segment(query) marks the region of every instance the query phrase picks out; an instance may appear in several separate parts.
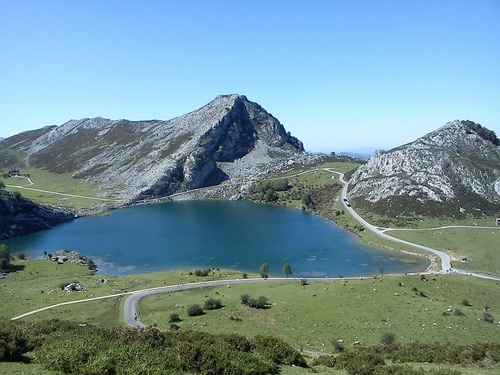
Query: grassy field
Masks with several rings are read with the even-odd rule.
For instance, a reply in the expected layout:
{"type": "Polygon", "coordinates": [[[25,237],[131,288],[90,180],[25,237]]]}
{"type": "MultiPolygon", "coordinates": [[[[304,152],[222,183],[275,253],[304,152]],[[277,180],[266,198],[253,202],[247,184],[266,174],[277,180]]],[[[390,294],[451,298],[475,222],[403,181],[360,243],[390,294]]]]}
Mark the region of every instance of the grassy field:
{"type": "MultiPolygon", "coordinates": [[[[139,315],[141,321],[168,330],[170,314],[178,313],[183,320],[178,325],[183,329],[201,330],[214,333],[238,333],[246,335],[264,334],[281,337],[298,349],[323,353],[333,353],[332,340],[342,338],[347,348],[351,348],[356,340],[367,346],[377,344],[385,332],[394,333],[399,343],[416,341],[427,343],[437,342],[462,343],[498,341],[499,326],[484,321],[483,316],[485,305],[497,320],[500,315],[499,282],[483,280],[456,275],[429,277],[424,282],[419,275],[384,276],[378,279],[368,278],[361,280],[309,280],[309,285],[302,288],[299,279],[291,282],[251,284],[238,286],[196,289],[188,291],[155,295],[140,300],[139,315]],[[203,304],[208,297],[220,299],[225,308],[208,312],[198,317],[189,317],[185,310],[192,304],[203,304]],[[269,308],[261,310],[249,308],[241,303],[241,294],[268,297],[269,308]]],[[[67,264],[59,265],[44,259],[13,262],[20,270],[11,273],[0,282],[1,316],[9,318],[34,309],[58,303],[159,286],[222,278],[241,278],[242,274],[233,270],[217,272],[215,276],[199,277],[191,275],[189,271],[172,271],[140,275],[116,276],[92,275],[86,267],[67,264]],[[86,287],[84,292],[64,293],[58,285],[72,281],[79,281],[86,287]]],[[[82,323],[105,326],[124,324],[121,317],[123,296],[109,299],[64,306],[22,318],[27,321],[56,318],[82,323]]],[[[0,373],[27,374],[52,374],[34,365],[0,363],[0,373]]],[[[494,374],[492,369],[467,368],[467,374],[494,374]]],[[[296,374],[305,372],[292,367],[283,367],[283,374],[296,374]]],[[[345,372],[320,367],[313,370],[340,375],[345,372]]]]}
{"type": "MultiPolygon", "coordinates": [[[[13,192],[18,191],[25,197],[40,203],[70,208],[79,208],[93,205],[103,202],[101,195],[106,191],[98,188],[95,184],[85,183],[80,180],[75,179],[68,173],[51,173],[45,170],[33,168],[24,168],[19,172],[29,174],[33,185],[30,185],[26,178],[18,177],[12,177],[3,180],[6,185],[22,186],[26,188],[8,187],[5,189],[13,192]],[[44,192],[30,189],[46,190],[44,192]],[[55,194],[50,192],[56,192],[61,194],[55,194]],[[69,196],[71,195],[76,195],[79,197],[69,196]]],[[[105,201],[112,201],[112,199],[106,199],[105,201]]]]}
{"type": "MultiPolygon", "coordinates": [[[[71,301],[84,301],[91,298],[109,295],[115,295],[136,290],[200,280],[196,276],[189,275],[189,271],[169,271],[138,275],[116,276],[96,275],[86,267],[66,263],[61,265],[46,259],[27,260],[14,260],[13,265],[18,268],[23,268],[16,272],[10,272],[5,279],[0,280],[0,298],[2,302],[0,316],[9,319],[27,312],[48,306],[71,301]],[[86,289],[81,292],[65,292],[60,288],[61,284],[67,284],[74,281],[81,283],[86,289]]],[[[122,295],[100,301],[86,302],[58,307],[23,318],[25,320],[35,320],[56,318],[105,326],[112,326],[120,322],[122,295]]],[[[209,280],[224,277],[241,277],[241,273],[220,271],[214,276],[208,276],[203,280],[209,280]]]]}
{"type": "Polygon", "coordinates": [[[500,252],[498,251],[500,247],[500,228],[494,226],[492,229],[470,228],[457,228],[405,231],[387,231],[392,236],[435,248],[453,255],[457,259],[453,264],[456,268],[460,268],[500,276],[500,252]],[[461,261],[464,256],[467,261],[461,261]]]}
{"type": "Polygon", "coordinates": [[[461,276],[440,276],[423,281],[415,276],[385,276],[379,279],[372,279],[341,281],[312,281],[303,289],[299,282],[278,284],[269,283],[198,289],[189,291],[149,296],[140,301],[140,317],[143,322],[165,329],[169,327],[169,318],[172,313],[178,313],[183,320],[179,325],[184,328],[204,330],[215,333],[241,333],[247,335],[264,333],[283,338],[295,347],[311,351],[332,352],[331,340],[343,339],[348,347],[358,340],[364,345],[377,345],[385,332],[395,333],[398,342],[453,343],[463,344],[473,342],[498,342],[499,326],[484,321],[483,316],[485,305],[489,308],[491,314],[500,316],[499,282],[473,279],[461,276]],[[187,307],[193,304],[203,305],[208,298],[220,299],[224,309],[208,311],[200,317],[189,317],[186,312],[187,307]],[[265,296],[269,298],[269,308],[261,310],[249,308],[241,303],[241,294],[248,294],[253,297],[265,296]]]}

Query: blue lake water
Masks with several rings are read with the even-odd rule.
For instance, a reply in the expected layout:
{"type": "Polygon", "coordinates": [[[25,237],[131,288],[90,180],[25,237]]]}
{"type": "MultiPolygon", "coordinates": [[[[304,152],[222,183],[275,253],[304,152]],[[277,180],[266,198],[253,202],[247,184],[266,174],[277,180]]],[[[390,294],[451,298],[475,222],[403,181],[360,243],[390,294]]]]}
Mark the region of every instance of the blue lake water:
{"type": "Polygon", "coordinates": [[[102,216],[80,218],[48,230],[4,241],[12,253],[24,252],[29,259],[42,256],[44,251],[50,253],[61,249],[78,251],[96,260],[100,274],[130,274],[175,269],[189,269],[215,267],[251,272],[258,272],[260,265],[265,262],[269,264],[271,275],[282,275],[283,264],[290,263],[294,276],[313,277],[364,276],[378,274],[382,265],[385,273],[421,272],[430,264],[427,259],[396,252],[385,251],[362,243],[357,237],[321,217],[299,210],[240,201],[186,201],[130,207],[116,210],[102,216]]]}

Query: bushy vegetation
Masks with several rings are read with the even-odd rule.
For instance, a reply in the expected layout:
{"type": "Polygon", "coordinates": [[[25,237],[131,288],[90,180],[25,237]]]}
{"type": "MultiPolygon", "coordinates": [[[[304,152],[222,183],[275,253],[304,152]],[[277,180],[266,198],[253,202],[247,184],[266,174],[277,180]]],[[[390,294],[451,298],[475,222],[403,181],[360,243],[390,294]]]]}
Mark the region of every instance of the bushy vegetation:
{"type": "Polygon", "coordinates": [[[190,305],[187,309],[187,314],[190,316],[198,316],[203,314],[204,313],[202,307],[197,304],[192,304],[194,305],[190,305]]]}
{"type": "Polygon", "coordinates": [[[0,322],[0,361],[30,361],[25,355],[29,353],[34,362],[38,363],[50,370],[67,374],[182,374],[187,372],[194,374],[246,374],[250,375],[269,374],[278,374],[280,365],[308,366],[305,359],[295,350],[282,340],[273,337],[261,336],[250,338],[234,334],[230,335],[215,335],[192,331],[162,332],[154,328],[137,329],[120,327],[108,329],[92,327],[83,327],[61,321],[54,320],[29,324],[7,321],[0,322]]]}
{"type": "Polygon", "coordinates": [[[253,308],[264,309],[268,307],[268,301],[267,297],[263,296],[257,297],[259,298],[255,298],[249,297],[251,296],[247,294],[243,294],[240,298],[241,299],[241,303],[245,305],[253,308]]]}
{"type": "Polygon", "coordinates": [[[470,129],[475,132],[482,138],[491,142],[496,145],[500,145],[500,141],[497,137],[494,131],[492,131],[484,127],[483,127],[479,124],[469,120],[464,120],[460,122],[465,125],[470,129]]]}
{"type": "Polygon", "coordinates": [[[439,375],[454,375],[461,374],[461,371],[445,369],[433,369],[427,372],[420,368],[415,368],[405,363],[426,363],[468,366],[472,365],[485,367],[497,363],[500,359],[500,344],[483,344],[461,345],[412,343],[414,344],[387,344],[342,351],[338,356],[324,356],[317,358],[312,362],[313,366],[321,365],[338,369],[344,369],[348,374],[371,375],[385,374],[400,375],[426,374],[439,375]],[[394,365],[388,365],[385,361],[391,361],[394,365]]]}

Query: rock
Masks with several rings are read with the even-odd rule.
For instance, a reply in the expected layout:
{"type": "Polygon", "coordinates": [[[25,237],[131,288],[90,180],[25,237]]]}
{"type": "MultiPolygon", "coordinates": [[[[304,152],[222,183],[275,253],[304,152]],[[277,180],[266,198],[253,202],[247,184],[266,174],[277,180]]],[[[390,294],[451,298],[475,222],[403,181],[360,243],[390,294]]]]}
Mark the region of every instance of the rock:
{"type": "Polygon", "coordinates": [[[386,208],[393,206],[407,207],[412,202],[411,210],[421,213],[432,212],[438,202],[441,207],[447,206],[452,213],[458,216],[476,212],[478,210],[496,212],[500,207],[500,149],[496,137],[485,138],[467,125],[472,122],[456,121],[449,123],[409,144],[396,148],[387,152],[377,151],[366,164],[360,166],[351,178],[349,194],[351,200],[356,199],[370,203],[372,207],[386,208]]]}

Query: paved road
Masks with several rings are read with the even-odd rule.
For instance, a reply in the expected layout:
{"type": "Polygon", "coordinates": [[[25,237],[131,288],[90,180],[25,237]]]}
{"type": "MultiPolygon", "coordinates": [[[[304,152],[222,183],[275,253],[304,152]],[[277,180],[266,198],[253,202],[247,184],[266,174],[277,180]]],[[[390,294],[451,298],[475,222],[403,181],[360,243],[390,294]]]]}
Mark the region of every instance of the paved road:
{"type": "MultiPolygon", "coordinates": [[[[124,319],[127,324],[132,327],[144,327],[147,326],[138,319],[137,310],[137,304],[140,299],[146,296],[154,294],[175,292],[185,290],[202,288],[207,287],[241,284],[255,283],[286,282],[297,282],[297,278],[289,277],[291,278],[270,278],[266,279],[262,278],[238,279],[222,280],[189,283],[187,284],[180,284],[144,290],[135,292],[128,296],[124,303],[124,319]]],[[[314,280],[323,280],[330,281],[333,279],[328,279],[323,278],[314,280]]]]}

